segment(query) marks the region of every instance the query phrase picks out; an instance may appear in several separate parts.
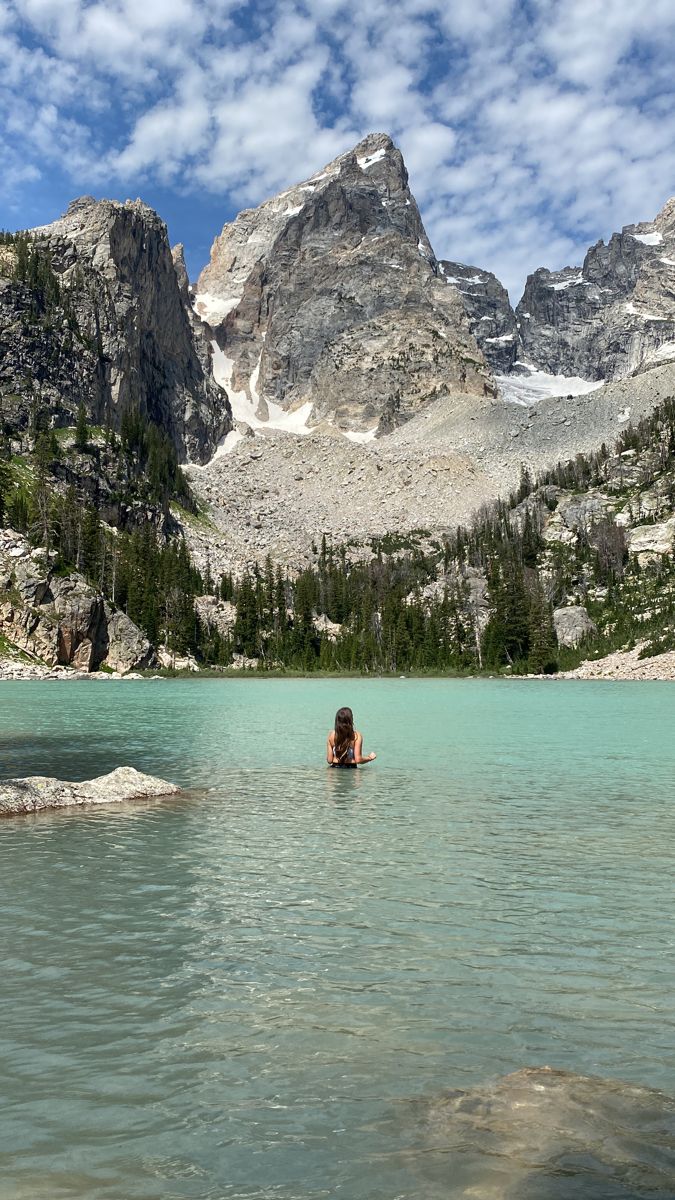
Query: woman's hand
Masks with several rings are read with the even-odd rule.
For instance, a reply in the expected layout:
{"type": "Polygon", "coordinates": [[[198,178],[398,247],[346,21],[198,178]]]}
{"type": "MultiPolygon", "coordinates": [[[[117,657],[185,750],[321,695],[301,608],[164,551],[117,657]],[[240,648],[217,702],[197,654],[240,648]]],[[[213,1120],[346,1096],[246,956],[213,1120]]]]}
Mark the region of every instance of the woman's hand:
{"type": "Polygon", "coordinates": [[[373,752],[371,752],[367,757],[367,761],[372,761],[376,759],[377,755],[373,752]]]}

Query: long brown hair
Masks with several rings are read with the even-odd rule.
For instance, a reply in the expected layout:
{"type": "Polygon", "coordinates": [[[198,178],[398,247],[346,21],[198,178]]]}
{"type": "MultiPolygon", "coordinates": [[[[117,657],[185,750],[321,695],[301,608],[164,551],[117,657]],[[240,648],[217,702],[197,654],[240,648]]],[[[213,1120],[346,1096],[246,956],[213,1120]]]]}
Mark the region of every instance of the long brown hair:
{"type": "Polygon", "coordinates": [[[334,756],[339,760],[345,757],[355,740],[355,735],[352,710],[348,707],[342,707],[337,712],[335,718],[335,727],[334,756]]]}

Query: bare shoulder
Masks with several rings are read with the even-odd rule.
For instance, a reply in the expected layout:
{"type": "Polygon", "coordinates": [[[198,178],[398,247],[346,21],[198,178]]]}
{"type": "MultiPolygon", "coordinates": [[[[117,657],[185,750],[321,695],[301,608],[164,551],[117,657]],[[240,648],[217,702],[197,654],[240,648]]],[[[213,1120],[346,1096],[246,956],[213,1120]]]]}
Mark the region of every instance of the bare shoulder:
{"type": "Polygon", "coordinates": [[[335,731],[331,730],[328,735],[328,739],[331,743],[334,742],[335,738],[335,731]]]}
{"type": "Polygon", "coordinates": [[[363,735],[360,731],[356,730],[355,731],[355,740],[358,741],[362,741],[363,739],[363,735]]]}

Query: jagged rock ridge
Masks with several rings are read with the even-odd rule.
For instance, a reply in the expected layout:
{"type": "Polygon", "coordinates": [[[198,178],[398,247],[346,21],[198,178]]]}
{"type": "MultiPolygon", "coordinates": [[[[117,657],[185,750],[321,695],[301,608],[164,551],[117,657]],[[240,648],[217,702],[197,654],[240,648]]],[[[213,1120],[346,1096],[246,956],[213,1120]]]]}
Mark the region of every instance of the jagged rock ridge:
{"type": "Polygon", "coordinates": [[[591,380],[621,378],[675,358],[675,197],[667,203],[653,221],[624,227],[621,233],[614,233],[606,245],[601,240],[588,250],[581,268],[567,267],[555,273],[542,268],[530,275],[516,312],[522,356],[538,367],[555,374],[578,375],[591,380]]]}
{"type": "Polygon", "coordinates": [[[410,189],[402,156],[387,135],[370,136],[310,178],[255,209],[242,212],[215,240],[209,264],[200,275],[195,296],[196,311],[210,323],[220,350],[221,377],[241,399],[240,416],[247,408],[265,418],[270,403],[290,411],[311,404],[311,424],[327,418],[344,429],[385,431],[404,420],[433,399],[453,389],[482,395],[496,391],[485,359],[472,336],[460,295],[444,283],[410,189]]]}

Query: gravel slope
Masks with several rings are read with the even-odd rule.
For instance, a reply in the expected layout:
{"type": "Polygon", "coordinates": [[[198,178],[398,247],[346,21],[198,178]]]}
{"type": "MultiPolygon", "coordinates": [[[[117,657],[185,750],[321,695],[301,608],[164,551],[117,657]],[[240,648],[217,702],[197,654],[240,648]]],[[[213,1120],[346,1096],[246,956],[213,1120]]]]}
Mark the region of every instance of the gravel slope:
{"type": "Polygon", "coordinates": [[[479,505],[509,491],[517,482],[523,462],[534,471],[614,441],[630,420],[636,421],[675,390],[675,365],[670,364],[626,380],[612,383],[584,396],[549,398],[529,407],[460,393],[446,395],[392,434],[359,446],[334,431],[303,436],[264,430],[241,440],[231,452],[202,467],[186,468],[193,489],[206,508],[208,519],[186,524],[186,535],[197,564],[203,567],[208,559],[214,572],[242,567],[269,554],[277,561],[296,567],[309,559],[324,532],[341,541],[421,528],[441,532],[469,519],[479,505]]]}

